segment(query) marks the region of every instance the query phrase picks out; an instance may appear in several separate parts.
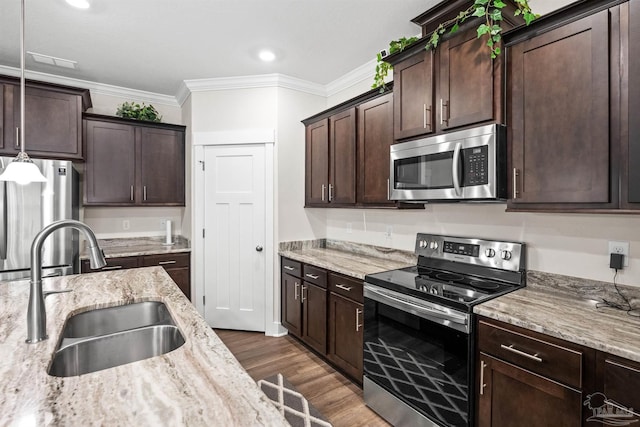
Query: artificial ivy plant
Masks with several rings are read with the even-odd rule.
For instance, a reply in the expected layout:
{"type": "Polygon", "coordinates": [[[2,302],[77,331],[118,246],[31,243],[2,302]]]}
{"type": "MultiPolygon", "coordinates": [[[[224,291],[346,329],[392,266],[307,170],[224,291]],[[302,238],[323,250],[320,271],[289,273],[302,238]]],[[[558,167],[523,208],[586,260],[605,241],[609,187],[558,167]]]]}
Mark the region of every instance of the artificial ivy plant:
{"type": "MultiPolygon", "coordinates": [[[[478,38],[486,36],[491,58],[495,58],[501,53],[500,44],[502,29],[499,24],[502,19],[502,9],[507,5],[501,0],[475,0],[471,6],[452,19],[442,23],[432,32],[428,39],[425,49],[436,49],[442,36],[448,29],[449,33],[457,32],[461,24],[469,18],[478,17],[483,19],[477,29],[478,38]]],[[[390,64],[383,61],[382,55],[378,52],[376,71],[372,88],[380,88],[384,91],[384,79],[392,68],[390,64]]],[[[532,12],[528,0],[514,0],[516,7],[514,16],[522,16],[527,26],[538,16],[532,12]]],[[[418,40],[418,37],[404,38],[390,42],[389,55],[403,50],[408,46],[418,40]]]]}
{"type": "Polygon", "coordinates": [[[136,103],[125,102],[117,108],[116,115],[120,117],[148,121],[156,122],[160,122],[162,118],[157,110],[151,105],[146,106],[143,102],[142,106],[136,103]]]}

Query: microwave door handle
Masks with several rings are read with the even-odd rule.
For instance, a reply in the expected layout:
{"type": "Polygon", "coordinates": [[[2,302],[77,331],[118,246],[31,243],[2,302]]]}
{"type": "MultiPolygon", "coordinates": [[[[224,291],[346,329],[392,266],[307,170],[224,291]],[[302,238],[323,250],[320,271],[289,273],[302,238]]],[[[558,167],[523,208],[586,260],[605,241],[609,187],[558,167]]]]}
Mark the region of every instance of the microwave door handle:
{"type": "Polygon", "coordinates": [[[7,242],[8,238],[7,234],[8,230],[7,223],[8,219],[7,204],[7,185],[5,180],[0,183],[0,193],[1,191],[0,200],[0,260],[7,260],[7,242]]]}
{"type": "Polygon", "coordinates": [[[461,142],[457,142],[454,149],[452,165],[452,172],[453,184],[456,196],[461,196],[462,194],[460,183],[460,153],[462,144],[461,142]]]}

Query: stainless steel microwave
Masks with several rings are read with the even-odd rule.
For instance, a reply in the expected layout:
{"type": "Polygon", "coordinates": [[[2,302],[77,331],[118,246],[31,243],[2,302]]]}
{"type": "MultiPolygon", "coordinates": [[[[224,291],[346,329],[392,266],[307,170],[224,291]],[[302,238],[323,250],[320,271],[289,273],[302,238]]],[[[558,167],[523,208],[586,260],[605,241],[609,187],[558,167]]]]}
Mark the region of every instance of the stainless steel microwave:
{"type": "Polygon", "coordinates": [[[390,200],[415,202],[438,201],[486,201],[505,200],[507,192],[506,126],[493,124],[449,133],[412,141],[392,145],[390,149],[390,200]]]}

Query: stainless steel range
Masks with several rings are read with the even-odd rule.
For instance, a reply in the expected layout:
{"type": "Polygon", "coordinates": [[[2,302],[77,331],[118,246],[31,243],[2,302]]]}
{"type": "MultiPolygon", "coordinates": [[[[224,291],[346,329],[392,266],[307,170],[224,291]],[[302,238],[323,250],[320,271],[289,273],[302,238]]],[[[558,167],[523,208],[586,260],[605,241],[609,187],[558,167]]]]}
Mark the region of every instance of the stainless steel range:
{"type": "Polygon", "coordinates": [[[417,234],[415,250],[419,260],[415,266],[365,276],[364,341],[364,396],[366,404],[395,426],[473,426],[474,402],[474,326],[472,310],[474,305],[525,286],[525,244],[427,234],[417,234]]]}

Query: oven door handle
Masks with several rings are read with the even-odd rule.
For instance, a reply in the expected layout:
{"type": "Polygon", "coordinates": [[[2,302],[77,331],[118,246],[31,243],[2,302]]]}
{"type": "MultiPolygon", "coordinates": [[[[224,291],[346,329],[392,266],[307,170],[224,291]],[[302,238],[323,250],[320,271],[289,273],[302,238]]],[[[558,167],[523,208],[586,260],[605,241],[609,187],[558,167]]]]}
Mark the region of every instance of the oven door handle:
{"type": "Polygon", "coordinates": [[[456,196],[461,196],[462,194],[460,183],[460,153],[462,145],[462,142],[457,142],[455,145],[452,162],[452,172],[453,184],[456,196]]]}
{"type": "Polygon", "coordinates": [[[395,307],[401,310],[405,309],[405,311],[413,312],[417,315],[422,317],[426,316],[433,317],[461,325],[468,326],[468,316],[463,314],[457,315],[448,310],[447,312],[430,307],[419,303],[417,304],[394,296],[387,292],[375,289],[371,286],[365,285],[364,290],[364,296],[381,303],[393,303],[395,307]]]}

